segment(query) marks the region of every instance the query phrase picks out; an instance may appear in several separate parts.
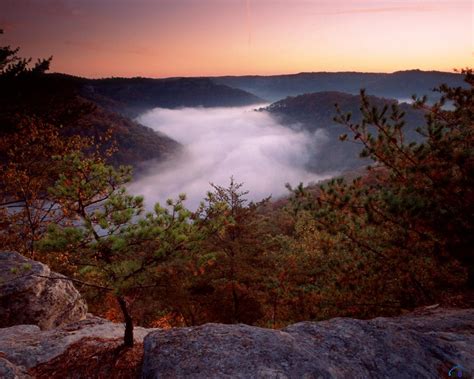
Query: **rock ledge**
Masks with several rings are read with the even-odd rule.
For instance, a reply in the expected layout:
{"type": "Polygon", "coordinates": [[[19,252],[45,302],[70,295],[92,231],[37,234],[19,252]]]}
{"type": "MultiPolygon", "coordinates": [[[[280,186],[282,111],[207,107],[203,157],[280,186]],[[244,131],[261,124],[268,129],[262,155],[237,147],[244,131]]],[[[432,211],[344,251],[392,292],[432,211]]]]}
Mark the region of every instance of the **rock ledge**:
{"type": "Polygon", "coordinates": [[[410,315],[394,318],[377,318],[370,320],[358,320],[346,318],[338,318],[321,322],[304,322],[292,325],[281,330],[274,330],[242,325],[231,325],[209,324],[197,327],[155,331],[145,336],[144,349],[143,378],[191,377],[196,378],[390,378],[434,378],[446,377],[450,368],[457,364],[461,365],[466,369],[463,378],[474,372],[474,309],[456,310],[437,309],[420,315],[410,315]]]}

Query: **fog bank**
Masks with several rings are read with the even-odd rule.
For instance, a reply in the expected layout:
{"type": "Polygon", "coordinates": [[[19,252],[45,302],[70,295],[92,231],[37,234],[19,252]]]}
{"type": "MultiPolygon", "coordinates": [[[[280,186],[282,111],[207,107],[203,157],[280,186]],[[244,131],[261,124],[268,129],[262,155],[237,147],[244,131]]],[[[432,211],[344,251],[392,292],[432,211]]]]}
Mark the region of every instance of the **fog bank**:
{"type": "Polygon", "coordinates": [[[254,107],[239,107],[235,108],[188,108],[173,110],[157,108],[144,114],[138,118],[139,122],[165,134],[184,145],[184,151],[181,156],[168,162],[152,165],[146,174],[131,184],[129,188],[132,193],[144,195],[148,208],[158,201],[162,203],[168,198],[175,198],[180,193],[187,193],[187,206],[194,210],[210,188],[210,183],[226,186],[231,176],[238,182],[244,182],[244,189],[249,191],[248,200],[259,200],[270,195],[277,197],[286,194],[285,183],[295,184],[320,180],[322,177],[308,171],[305,167],[310,155],[310,149],[314,147],[314,136],[302,131],[296,131],[280,125],[268,113],[252,111],[254,107]]]}

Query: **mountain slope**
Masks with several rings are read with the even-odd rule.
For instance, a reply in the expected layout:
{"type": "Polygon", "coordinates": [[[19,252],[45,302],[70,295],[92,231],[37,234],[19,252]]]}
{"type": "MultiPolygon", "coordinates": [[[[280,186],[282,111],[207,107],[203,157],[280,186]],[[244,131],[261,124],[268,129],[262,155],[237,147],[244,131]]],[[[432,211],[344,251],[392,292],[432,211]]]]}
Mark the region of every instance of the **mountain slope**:
{"type": "MultiPolygon", "coordinates": [[[[318,92],[284,99],[274,103],[267,107],[259,109],[259,111],[268,112],[282,124],[298,130],[305,130],[313,135],[313,150],[311,158],[308,164],[311,169],[318,172],[351,170],[370,163],[366,160],[358,158],[361,146],[353,141],[343,142],[338,141],[340,135],[348,132],[346,127],[335,122],[336,111],[335,104],[338,104],[342,111],[351,113],[353,122],[361,121],[360,102],[360,97],[346,93],[336,92],[318,92]]],[[[406,113],[405,118],[407,125],[405,129],[408,140],[419,140],[420,136],[415,131],[416,127],[423,125],[423,113],[415,110],[408,104],[404,103],[399,106],[406,113]]],[[[380,108],[387,104],[397,103],[395,99],[386,99],[369,96],[370,103],[380,108]]]]}
{"type": "Polygon", "coordinates": [[[24,81],[19,80],[10,86],[6,83],[9,88],[2,88],[0,96],[0,135],[14,130],[22,118],[31,118],[57,126],[64,135],[79,135],[97,137],[105,135],[106,131],[110,129],[118,150],[110,160],[115,164],[130,164],[136,166],[141,162],[151,159],[164,159],[178,150],[180,145],[169,137],[156,133],[151,129],[137,123],[126,117],[84,97],[82,89],[88,79],[79,78],[66,75],[48,74],[35,77],[31,77],[24,81]]]}
{"type": "Polygon", "coordinates": [[[111,111],[100,106],[96,106],[92,112],[84,116],[79,122],[76,132],[81,134],[93,136],[99,134],[104,134],[108,129],[112,129],[112,140],[116,142],[117,150],[109,159],[110,163],[117,165],[123,164],[135,166],[136,169],[140,163],[146,161],[151,160],[164,161],[180,151],[181,145],[171,138],[162,133],[157,132],[150,128],[142,125],[116,112],[111,111]]]}
{"type": "Polygon", "coordinates": [[[160,79],[138,78],[111,78],[109,79],[89,80],[85,81],[82,87],[82,94],[89,99],[108,108],[133,117],[149,109],[156,107],[170,108],[187,107],[216,107],[239,106],[261,103],[265,102],[253,94],[221,84],[217,84],[207,78],[178,78],[160,79]]]}

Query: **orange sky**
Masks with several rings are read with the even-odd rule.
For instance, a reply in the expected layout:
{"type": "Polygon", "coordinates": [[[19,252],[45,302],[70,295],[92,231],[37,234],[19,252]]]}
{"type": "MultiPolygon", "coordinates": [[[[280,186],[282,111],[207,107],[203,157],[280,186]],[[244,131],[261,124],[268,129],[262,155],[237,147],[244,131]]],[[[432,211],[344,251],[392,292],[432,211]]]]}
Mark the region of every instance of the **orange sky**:
{"type": "Polygon", "coordinates": [[[414,68],[450,71],[454,68],[473,66],[474,50],[473,2],[469,0],[382,0],[378,1],[358,0],[0,0],[0,27],[5,30],[1,43],[21,47],[22,55],[36,57],[54,56],[52,70],[90,77],[119,76],[139,76],[160,77],[291,73],[305,71],[365,71],[388,72],[414,68]]]}

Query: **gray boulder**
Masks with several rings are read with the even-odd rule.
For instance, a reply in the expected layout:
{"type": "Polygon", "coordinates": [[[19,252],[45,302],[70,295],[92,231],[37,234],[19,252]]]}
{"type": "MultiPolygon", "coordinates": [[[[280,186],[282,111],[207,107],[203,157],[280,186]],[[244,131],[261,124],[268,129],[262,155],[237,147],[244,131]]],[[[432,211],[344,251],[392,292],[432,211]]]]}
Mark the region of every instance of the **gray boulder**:
{"type": "Polygon", "coordinates": [[[48,329],[53,328],[83,319],[87,312],[87,305],[70,280],[59,274],[52,272],[49,267],[39,262],[28,259],[18,253],[10,252],[0,252],[0,327],[6,327],[23,324],[32,324],[37,325],[42,329],[48,329]]]}
{"type": "Polygon", "coordinates": [[[304,322],[292,325],[281,330],[274,330],[242,325],[207,324],[197,327],[155,331],[146,336],[144,342],[144,361],[142,371],[142,378],[352,378],[433,378],[448,377],[448,371],[456,364],[464,367],[464,378],[474,374],[474,309],[456,310],[437,309],[395,318],[377,318],[365,321],[346,318],[338,318],[321,322],[304,322]]]}

